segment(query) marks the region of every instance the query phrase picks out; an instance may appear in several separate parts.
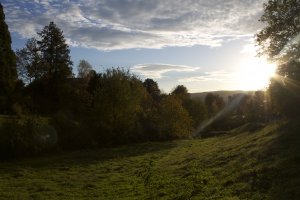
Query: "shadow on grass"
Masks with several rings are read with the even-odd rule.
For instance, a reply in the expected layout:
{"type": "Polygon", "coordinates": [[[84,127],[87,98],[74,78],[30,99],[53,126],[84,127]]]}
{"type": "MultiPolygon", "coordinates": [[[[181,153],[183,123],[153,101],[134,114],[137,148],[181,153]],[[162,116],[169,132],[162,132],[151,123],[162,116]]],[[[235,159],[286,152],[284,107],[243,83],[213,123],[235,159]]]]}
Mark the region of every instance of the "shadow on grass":
{"type": "Polygon", "coordinates": [[[61,155],[57,154],[49,155],[44,157],[40,157],[17,160],[0,163],[0,174],[15,170],[8,166],[15,166],[19,168],[25,167],[24,168],[28,167],[38,169],[48,169],[52,167],[56,168],[58,166],[74,167],[75,166],[83,166],[115,159],[120,159],[138,156],[142,156],[146,155],[151,158],[151,154],[158,152],[165,154],[173,148],[177,146],[177,142],[153,142],[137,144],[117,146],[108,148],[92,149],[85,149],[76,151],[68,152],[61,152],[61,155]]]}
{"type": "Polygon", "coordinates": [[[276,163],[274,166],[266,166],[264,171],[262,171],[260,180],[265,184],[261,186],[268,186],[265,188],[269,188],[269,194],[272,200],[300,200],[300,119],[289,121],[278,129],[279,135],[272,144],[268,146],[264,156],[263,160],[267,162],[265,165],[267,165],[269,160],[274,160],[271,162],[276,163]]]}

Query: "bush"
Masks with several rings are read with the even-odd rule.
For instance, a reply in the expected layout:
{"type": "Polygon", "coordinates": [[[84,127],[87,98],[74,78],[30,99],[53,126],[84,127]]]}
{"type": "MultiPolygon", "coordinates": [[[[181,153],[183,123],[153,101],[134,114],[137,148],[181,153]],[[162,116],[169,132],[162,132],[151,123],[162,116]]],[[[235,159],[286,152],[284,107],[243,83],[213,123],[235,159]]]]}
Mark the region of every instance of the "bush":
{"type": "Polygon", "coordinates": [[[57,130],[58,140],[58,146],[64,149],[77,149],[79,148],[91,146],[92,142],[91,135],[89,131],[85,130],[81,124],[65,113],[59,113],[51,119],[50,124],[57,130]]]}
{"type": "Polygon", "coordinates": [[[0,157],[5,159],[9,158],[31,156],[38,155],[55,147],[57,142],[57,138],[55,129],[47,124],[42,118],[34,117],[27,117],[23,118],[6,120],[0,127],[0,157]]]}
{"type": "Polygon", "coordinates": [[[102,74],[99,74],[91,80],[90,85],[92,96],[92,105],[90,115],[89,126],[92,127],[93,136],[97,143],[102,145],[121,144],[135,142],[141,137],[139,131],[139,117],[143,111],[142,104],[147,92],[142,83],[138,78],[128,72],[121,69],[111,69],[102,74]]]}
{"type": "Polygon", "coordinates": [[[152,136],[152,138],[160,140],[168,140],[186,138],[190,137],[192,132],[193,126],[192,128],[193,123],[191,118],[188,112],[183,108],[179,99],[173,96],[167,96],[162,99],[159,105],[157,110],[148,118],[152,122],[153,130],[155,130],[152,136]]]}

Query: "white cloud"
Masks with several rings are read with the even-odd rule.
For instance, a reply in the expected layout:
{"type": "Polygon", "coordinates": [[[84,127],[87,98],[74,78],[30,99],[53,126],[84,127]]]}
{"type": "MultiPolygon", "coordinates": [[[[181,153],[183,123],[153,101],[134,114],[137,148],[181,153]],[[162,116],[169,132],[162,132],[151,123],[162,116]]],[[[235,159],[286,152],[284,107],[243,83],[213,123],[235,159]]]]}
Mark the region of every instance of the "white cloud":
{"type": "Polygon", "coordinates": [[[197,67],[194,67],[182,65],[161,64],[160,64],[140,64],[133,66],[131,69],[132,72],[136,73],[148,78],[155,78],[157,79],[162,78],[165,73],[170,72],[192,72],[197,70],[201,68],[197,67]]]}
{"type": "Polygon", "coordinates": [[[257,21],[262,11],[262,6],[265,0],[209,0],[150,0],[75,0],[71,1],[65,0],[37,0],[33,1],[27,0],[4,0],[3,4],[5,8],[6,17],[11,31],[16,32],[27,38],[32,36],[32,34],[40,30],[51,21],[54,21],[64,32],[70,43],[104,50],[108,50],[132,48],[160,48],[168,46],[188,46],[197,45],[218,46],[222,45],[224,38],[231,39],[237,37],[254,34],[261,25],[257,21]]]}
{"type": "Polygon", "coordinates": [[[190,77],[184,78],[179,79],[178,82],[183,83],[201,82],[211,81],[228,82],[233,82],[236,75],[234,72],[222,71],[213,71],[209,72],[205,72],[204,74],[197,76],[190,77]]]}

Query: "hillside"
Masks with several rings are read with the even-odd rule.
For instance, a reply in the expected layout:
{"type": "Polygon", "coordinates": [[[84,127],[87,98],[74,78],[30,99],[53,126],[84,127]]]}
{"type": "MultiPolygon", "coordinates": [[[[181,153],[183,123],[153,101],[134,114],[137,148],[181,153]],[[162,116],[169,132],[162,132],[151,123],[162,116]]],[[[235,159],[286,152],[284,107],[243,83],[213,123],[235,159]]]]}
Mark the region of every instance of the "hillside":
{"type": "Polygon", "coordinates": [[[262,129],[255,132],[248,132],[248,125],[234,130],[228,135],[206,139],[188,140],[160,143],[150,143],[97,150],[87,150],[50,156],[46,158],[37,158],[0,163],[0,199],[229,199],[233,200],[244,199],[286,199],[293,200],[300,199],[300,125],[296,122],[282,122],[269,125],[262,129]]]}
{"type": "Polygon", "coordinates": [[[212,93],[216,95],[218,95],[223,98],[223,99],[226,103],[228,101],[228,97],[233,95],[236,94],[251,94],[254,92],[252,91],[248,91],[237,90],[233,91],[213,91],[207,92],[193,93],[189,94],[191,95],[191,98],[196,99],[201,99],[203,102],[205,98],[208,93],[212,93]]]}

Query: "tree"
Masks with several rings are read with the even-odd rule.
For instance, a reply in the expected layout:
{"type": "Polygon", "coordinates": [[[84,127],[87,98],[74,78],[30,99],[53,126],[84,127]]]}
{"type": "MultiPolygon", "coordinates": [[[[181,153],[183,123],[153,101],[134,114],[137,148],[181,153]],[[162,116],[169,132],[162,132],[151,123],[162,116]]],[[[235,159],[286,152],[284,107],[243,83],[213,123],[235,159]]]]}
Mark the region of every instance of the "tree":
{"type": "Polygon", "coordinates": [[[225,103],[223,99],[223,98],[218,95],[216,95],[212,93],[208,93],[205,98],[205,103],[208,113],[210,116],[211,117],[218,113],[220,111],[225,107],[225,103]]]}
{"type": "Polygon", "coordinates": [[[25,47],[17,52],[18,58],[18,66],[19,74],[23,74],[22,76],[28,80],[30,84],[27,86],[26,91],[28,95],[32,98],[31,105],[32,109],[39,113],[48,114],[54,113],[62,109],[66,109],[70,103],[71,99],[70,94],[72,89],[71,82],[68,78],[72,77],[72,68],[71,70],[72,63],[70,59],[70,50],[64,38],[63,33],[52,21],[48,26],[45,26],[43,30],[38,33],[39,38],[28,40],[25,47]]]}
{"type": "Polygon", "coordinates": [[[183,85],[179,85],[175,87],[175,88],[171,93],[171,95],[180,100],[183,107],[186,110],[190,116],[193,122],[193,127],[196,128],[206,117],[206,111],[205,107],[201,101],[202,100],[191,99],[189,92],[188,94],[188,89],[183,85]]]}
{"type": "Polygon", "coordinates": [[[11,48],[11,39],[10,32],[9,32],[7,24],[5,22],[5,15],[3,9],[3,7],[0,2],[0,112],[8,112],[9,108],[9,104],[11,104],[11,99],[12,93],[14,89],[14,85],[16,81],[17,77],[16,66],[16,60],[15,55],[12,49],[11,48]]]}
{"type": "Polygon", "coordinates": [[[184,101],[189,98],[190,95],[189,94],[187,88],[183,85],[179,85],[170,93],[180,99],[182,101],[184,101]]]}
{"type": "Polygon", "coordinates": [[[89,78],[93,72],[93,69],[91,65],[88,61],[84,60],[80,60],[78,65],[77,68],[78,72],[78,76],[76,77],[81,78],[89,78]]]}
{"type": "Polygon", "coordinates": [[[287,116],[296,116],[299,114],[300,106],[299,86],[300,76],[300,1],[296,0],[285,0],[281,1],[277,0],[269,0],[268,3],[264,4],[264,14],[262,15],[260,20],[267,25],[256,35],[256,42],[259,47],[259,55],[266,55],[270,60],[278,63],[278,67],[277,72],[278,76],[271,80],[270,89],[269,89],[273,104],[281,113],[287,116]]]}
{"type": "Polygon", "coordinates": [[[29,39],[23,49],[17,50],[17,64],[18,72],[20,76],[25,82],[30,83],[35,80],[43,78],[50,79],[57,78],[64,79],[72,76],[72,62],[69,55],[70,51],[68,46],[64,38],[63,33],[54,23],[55,22],[50,22],[49,26],[45,26],[43,30],[37,33],[39,37],[38,39],[34,38],[29,39]]]}
{"type": "Polygon", "coordinates": [[[47,71],[48,78],[58,77],[65,78],[72,76],[72,72],[71,65],[72,67],[72,62],[69,55],[70,51],[68,46],[64,38],[63,33],[54,23],[55,22],[50,22],[49,26],[45,26],[43,30],[37,34],[42,39],[37,41],[39,52],[40,50],[42,60],[42,64],[47,67],[48,73],[47,71]]]}
{"type": "Polygon", "coordinates": [[[34,80],[42,78],[47,72],[47,71],[46,67],[42,64],[42,59],[40,51],[39,53],[39,48],[37,45],[37,40],[34,38],[30,38],[26,43],[24,48],[16,51],[17,59],[17,69],[19,77],[20,78],[26,83],[29,84],[34,80]]]}
{"type": "Polygon", "coordinates": [[[147,91],[153,99],[157,101],[158,100],[161,93],[161,92],[158,86],[157,82],[156,82],[152,79],[146,79],[143,83],[143,85],[146,89],[147,91]]]}
{"type": "Polygon", "coordinates": [[[146,92],[145,88],[143,86],[141,81],[127,71],[119,69],[111,69],[102,74],[98,74],[90,80],[92,96],[93,96],[91,112],[92,112],[91,121],[89,119],[90,127],[93,127],[95,133],[95,137],[99,143],[124,143],[135,140],[137,137],[139,129],[139,115],[142,111],[142,107],[141,105],[146,92]]]}
{"type": "Polygon", "coordinates": [[[206,119],[207,115],[207,111],[204,105],[200,99],[191,99],[189,98],[183,102],[183,107],[187,110],[189,114],[192,119],[193,123],[193,127],[195,128],[199,126],[200,124],[201,123],[206,119]]]}
{"type": "Polygon", "coordinates": [[[191,136],[192,130],[192,120],[187,110],[183,108],[182,103],[179,99],[171,95],[168,95],[161,100],[157,110],[154,111],[150,119],[153,125],[155,131],[152,134],[155,139],[164,140],[176,139],[183,138],[187,138],[191,136]]]}

